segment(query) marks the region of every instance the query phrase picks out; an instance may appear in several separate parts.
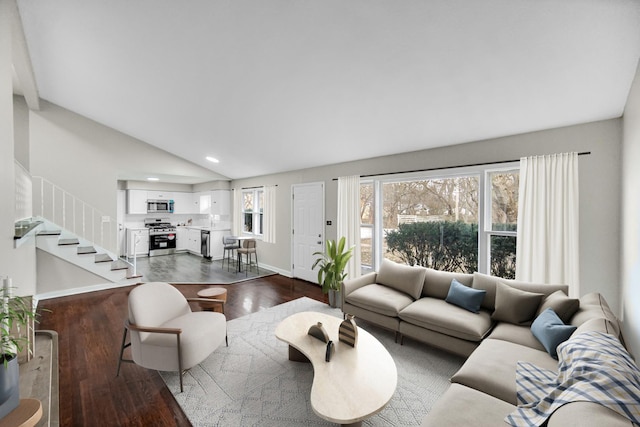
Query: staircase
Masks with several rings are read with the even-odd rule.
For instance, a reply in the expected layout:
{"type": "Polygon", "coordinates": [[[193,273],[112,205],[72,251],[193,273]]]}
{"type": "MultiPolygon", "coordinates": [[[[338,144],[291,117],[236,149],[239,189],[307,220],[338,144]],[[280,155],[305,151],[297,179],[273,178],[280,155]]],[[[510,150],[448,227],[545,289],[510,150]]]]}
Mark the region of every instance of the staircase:
{"type": "Polygon", "coordinates": [[[134,266],[124,259],[120,259],[115,255],[87,240],[58,227],[49,220],[37,218],[44,221],[36,235],[36,247],[70,263],[103,278],[107,281],[124,285],[137,283],[142,276],[134,271],[134,266]]]}

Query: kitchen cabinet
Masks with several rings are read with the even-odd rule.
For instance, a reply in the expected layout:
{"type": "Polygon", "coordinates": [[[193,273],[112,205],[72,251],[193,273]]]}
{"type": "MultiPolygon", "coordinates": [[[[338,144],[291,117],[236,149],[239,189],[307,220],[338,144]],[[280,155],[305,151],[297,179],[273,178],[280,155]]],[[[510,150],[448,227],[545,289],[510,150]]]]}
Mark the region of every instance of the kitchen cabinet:
{"type": "Polygon", "coordinates": [[[228,190],[215,190],[211,192],[211,209],[210,213],[214,215],[230,215],[231,209],[231,192],[228,190]]]}
{"type": "Polygon", "coordinates": [[[147,192],[146,190],[147,196],[147,198],[153,200],[173,200],[174,198],[174,193],[172,192],[158,191],[152,190],[148,190],[147,192]]]}
{"type": "Polygon", "coordinates": [[[197,228],[187,228],[187,250],[195,254],[201,254],[201,229],[197,228]]]}
{"type": "Polygon", "coordinates": [[[202,193],[197,193],[197,196],[199,200],[199,208],[198,213],[203,214],[211,214],[211,193],[209,192],[200,192],[202,193]]]}
{"type": "Polygon", "coordinates": [[[223,236],[229,235],[231,234],[229,230],[212,230],[210,238],[210,255],[213,260],[218,260],[223,258],[223,254],[224,252],[222,240],[223,236]]]}
{"type": "Polygon", "coordinates": [[[134,257],[134,252],[136,257],[141,256],[147,256],[149,251],[149,230],[145,228],[145,229],[128,228],[126,233],[127,239],[127,257],[131,258],[134,257]]]}
{"type": "Polygon", "coordinates": [[[147,190],[127,190],[127,214],[147,214],[147,190]]]}
{"type": "Polygon", "coordinates": [[[174,208],[174,214],[191,214],[198,213],[197,205],[194,202],[193,193],[179,192],[173,192],[174,208]]]}
{"type": "Polygon", "coordinates": [[[176,230],[176,250],[179,251],[186,251],[188,248],[188,229],[184,227],[177,227],[176,230]]]}

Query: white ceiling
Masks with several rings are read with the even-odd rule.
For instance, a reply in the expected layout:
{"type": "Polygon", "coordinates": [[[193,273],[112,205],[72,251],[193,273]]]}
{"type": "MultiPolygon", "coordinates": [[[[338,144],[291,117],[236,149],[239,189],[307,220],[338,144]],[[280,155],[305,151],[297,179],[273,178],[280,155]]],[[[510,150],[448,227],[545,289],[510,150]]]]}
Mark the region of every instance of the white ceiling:
{"type": "Polygon", "coordinates": [[[18,0],[40,97],[232,179],[250,177],[618,117],[622,114],[640,54],[640,0],[223,0],[18,0]],[[203,158],[208,155],[221,160],[214,165],[203,158]]]}

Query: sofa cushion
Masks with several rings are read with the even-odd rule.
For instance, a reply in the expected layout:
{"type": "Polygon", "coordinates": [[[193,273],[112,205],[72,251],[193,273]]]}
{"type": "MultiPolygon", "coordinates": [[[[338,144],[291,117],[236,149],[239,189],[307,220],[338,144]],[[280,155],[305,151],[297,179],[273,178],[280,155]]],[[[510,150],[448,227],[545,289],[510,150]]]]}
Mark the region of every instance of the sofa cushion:
{"type": "Polygon", "coordinates": [[[489,313],[483,310],[478,313],[473,313],[465,309],[449,304],[443,300],[435,298],[423,297],[409,305],[400,311],[399,316],[403,321],[431,330],[445,334],[454,337],[470,341],[478,342],[487,335],[492,326],[492,322],[489,313]]]}
{"type": "Polygon", "coordinates": [[[413,299],[405,293],[379,284],[371,284],[362,287],[352,292],[346,297],[345,301],[355,306],[385,315],[386,316],[397,317],[400,311],[413,302],[413,299]]]}
{"type": "Polygon", "coordinates": [[[378,272],[376,280],[378,284],[384,285],[405,293],[409,295],[414,299],[418,299],[421,295],[424,284],[425,268],[418,266],[412,266],[400,264],[383,258],[382,263],[378,272]]]}
{"type": "Polygon", "coordinates": [[[478,313],[480,309],[482,301],[486,295],[486,291],[471,288],[464,285],[459,282],[454,278],[451,282],[449,291],[445,301],[465,309],[474,313],[478,313]]]}
{"type": "Polygon", "coordinates": [[[558,345],[567,340],[578,327],[571,325],[565,325],[552,308],[548,308],[535,318],[531,326],[531,330],[533,334],[543,345],[546,350],[554,359],[558,358],[556,349],[558,345]]]}
{"type": "Polygon", "coordinates": [[[497,321],[503,321],[511,323],[523,325],[531,322],[537,310],[544,295],[539,293],[528,292],[514,288],[501,282],[496,282],[496,289],[495,310],[492,315],[492,318],[497,321]]]}
{"type": "Polygon", "coordinates": [[[492,427],[504,425],[504,418],[514,410],[515,406],[476,390],[459,384],[451,384],[447,390],[433,406],[424,420],[420,427],[466,426],[483,427],[492,427]]]}
{"type": "Polygon", "coordinates": [[[552,308],[555,313],[556,313],[563,323],[567,324],[579,308],[580,306],[580,299],[569,298],[563,291],[558,290],[547,296],[543,300],[537,312],[536,317],[546,310],[548,308],[552,308]]]}
{"type": "Polygon", "coordinates": [[[609,332],[618,337],[620,333],[620,326],[616,317],[611,310],[601,294],[597,293],[591,293],[580,298],[580,307],[571,319],[570,324],[580,327],[581,325],[589,320],[596,318],[604,318],[609,320],[611,326],[615,328],[615,332],[609,332]]]}
{"type": "Polygon", "coordinates": [[[518,360],[532,363],[541,368],[558,372],[558,362],[549,356],[548,352],[534,349],[506,341],[495,339],[485,339],[470,356],[458,372],[451,378],[452,382],[464,385],[486,393],[513,405],[517,405],[516,394],[516,368],[518,360]]]}
{"type": "Polygon", "coordinates": [[[595,331],[609,334],[617,336],[617,330],[615,326],[607,319],[603,317],[599,317],[588,320],[583,323],[574,331],[573,335],[577,335],[581,333],[586,332],[595,331]]]}
{"type": "Polygon", "coordinates": [[[476,272],[473,272],[473,283],[472,287],[476,289],[483,289],[487,291],[487,295],[483,301],[482,307],[492,311],[495,310],[495,306],[496,284],[498,281],[508,285],[514,288],[529,292],[544,294],[546,296],[558,290],[562,290],[566,295],[568,292],[568,286],[559,284],[539,284],[513,280],[504,279],[476,272]]]}
{"type": "Polygon", "coordinates": [[[526,346],[541,351],[546,351],[544,347],[540,342],[533,334],[529,326],[525,326],[517,325],[505,322],[498,322],[495,326],[488,337],[492,339],[498,339],[526,346]]]}
{"type": "Polygon", "coordinates": [[[426,268],[423,290],[422,291],[422,296],[427,296],[441,299],[445,299],[448,294],[452,280],[455,279],[460,283],[471,288],[473,280],[473,275],[471,274],[449,272],[426,268]]]}

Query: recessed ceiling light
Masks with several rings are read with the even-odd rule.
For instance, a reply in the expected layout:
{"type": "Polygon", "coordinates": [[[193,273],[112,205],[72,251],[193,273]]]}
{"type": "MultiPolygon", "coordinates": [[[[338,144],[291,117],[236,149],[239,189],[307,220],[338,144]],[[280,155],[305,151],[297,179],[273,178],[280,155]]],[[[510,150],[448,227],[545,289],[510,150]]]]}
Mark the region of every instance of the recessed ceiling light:
{"type": "Polygon", "coordinates": [[[219,163],[219,160],[213,157],[209,156],[207,156],[206,159],[207,160],[214,163],[219,163]]]}
{"type": "Polygon", "coordinates": [[[147,180],[150,181],[159,181],[159,178],[155,177],[148,177],[147,180]]]}

